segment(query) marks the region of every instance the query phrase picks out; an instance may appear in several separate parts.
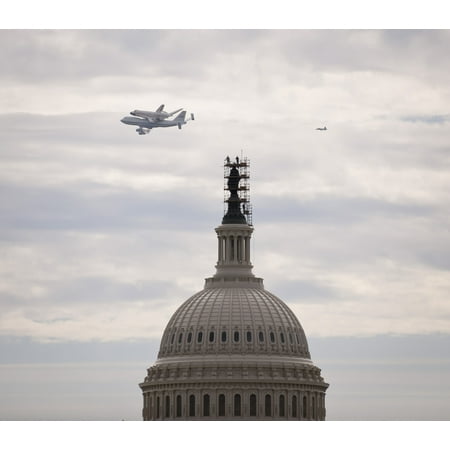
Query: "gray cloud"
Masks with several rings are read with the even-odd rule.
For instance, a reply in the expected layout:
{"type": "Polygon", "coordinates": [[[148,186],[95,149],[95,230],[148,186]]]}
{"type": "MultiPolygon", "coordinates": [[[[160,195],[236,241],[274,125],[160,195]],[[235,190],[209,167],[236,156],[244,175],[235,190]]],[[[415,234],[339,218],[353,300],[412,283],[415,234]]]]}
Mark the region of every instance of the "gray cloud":
{"type": "Polygon", "coordinates": [[[435,115],[419,115],[405,116],[400,119],[407,122],[417,123],[415,122],[422,122],[428,124],[444,124],[450,121],[450,114],[437,114],[435,115]]]}

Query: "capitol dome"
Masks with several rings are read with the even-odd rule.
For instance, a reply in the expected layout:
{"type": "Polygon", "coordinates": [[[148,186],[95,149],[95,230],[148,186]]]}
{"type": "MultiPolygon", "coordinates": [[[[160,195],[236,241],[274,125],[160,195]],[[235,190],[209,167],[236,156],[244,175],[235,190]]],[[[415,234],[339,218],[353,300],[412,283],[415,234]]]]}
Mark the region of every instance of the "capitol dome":
{"type": "Polygon", "coordinates": [[[159,354],[159,358],[180,355],[219,355],[240,354],[245,355],[256,354],[285,355],[310,358],[305,334],[298,320],[285,303],[261,287],[209,287],[194,295],[177,310],[170,320],[163,335],[159,354]]]}
{"type": "Polygon", "coordinates": [[[221,225],[215,230],[218,237],[218,259],[215,276],[205,279],[205,288],[188,299],[175,312],[167,325],[163,334],[157,361],[148,370],[144,382],[140,384],[144,399],[143,420],[325,420],[325,392],[328,386],[322,378],[320,369],[312,362],[303,328],[295,315],[283,301],[263,288],[263,279],[253,276],[250,258],[250,240],[253,228],[250,224],[248,194],[239,196],[237,192],[246,191],[249,164],[247,159],[231,163],[227,157],[225,165],[226,190],[230,193],[227,202],[228,208],[221,225]]]}

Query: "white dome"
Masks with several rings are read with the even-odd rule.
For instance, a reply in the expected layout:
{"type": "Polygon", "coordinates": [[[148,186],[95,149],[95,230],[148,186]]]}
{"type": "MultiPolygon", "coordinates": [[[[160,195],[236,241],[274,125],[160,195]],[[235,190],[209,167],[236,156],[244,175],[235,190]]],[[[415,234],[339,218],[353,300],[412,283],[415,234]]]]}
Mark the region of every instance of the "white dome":
{"type": "Polygon", "coordinates": [[[180,306],[169,321],[162,338],[159,355],[160,359],[172,356],[200,354],[270,354],[288,355],[304,358],[310,358],[305,334],[298,320],[286,304],[274,295],[264,289],[247,287],[221,287],[205,289],[195,294],[180,306]]]}

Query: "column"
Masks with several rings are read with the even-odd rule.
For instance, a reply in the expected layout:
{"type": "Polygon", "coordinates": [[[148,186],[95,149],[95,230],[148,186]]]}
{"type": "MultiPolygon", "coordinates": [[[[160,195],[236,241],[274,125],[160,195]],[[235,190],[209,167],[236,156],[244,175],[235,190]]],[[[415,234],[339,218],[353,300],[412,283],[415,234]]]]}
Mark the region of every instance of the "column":
{"type": "Polygon", "coordinates": [[[246,264],[250,264],[250,238],[251,237],[247,236],[245,238],[245,261],[248,263],[246,264]]]}
{"type": "Polygon", "coordinates": [[[222,257],[223,259],[222,252],[222,248],[223,246],[222,241],[222,237],[220,236],[218,236],[218,264],[221,264],[222,262],[222,257]]]}
{"type": "Polygon", "coordinates": [[[226,262],[230,262],[231,260],[231,240],[230,236],[226,236],[226,243],[225,247],[226,249],[225,260],[226,262]]]}

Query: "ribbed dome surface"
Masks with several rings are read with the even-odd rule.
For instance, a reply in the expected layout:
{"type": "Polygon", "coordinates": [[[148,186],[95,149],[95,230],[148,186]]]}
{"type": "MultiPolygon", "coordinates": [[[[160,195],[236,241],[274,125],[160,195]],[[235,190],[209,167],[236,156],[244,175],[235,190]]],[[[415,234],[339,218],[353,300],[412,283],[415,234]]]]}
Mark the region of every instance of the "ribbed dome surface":
{"type": "Polygon", "coordinates": [[[301,325],[293,313],[283,301],[264,289],[249,287],[216,287],[202,290],[194,295],[179,307],[170,320],[163,335],[159,354],[159,358],[181,355],[197,354],[244,353],[268,353],[310,358],[306,337],[301,325]]]}

